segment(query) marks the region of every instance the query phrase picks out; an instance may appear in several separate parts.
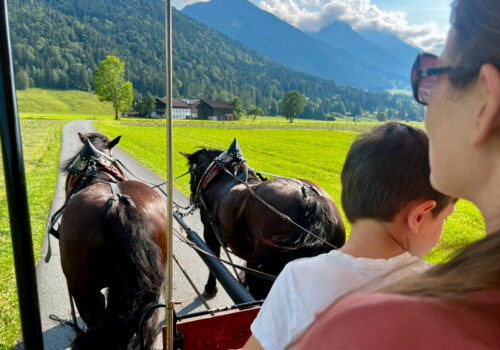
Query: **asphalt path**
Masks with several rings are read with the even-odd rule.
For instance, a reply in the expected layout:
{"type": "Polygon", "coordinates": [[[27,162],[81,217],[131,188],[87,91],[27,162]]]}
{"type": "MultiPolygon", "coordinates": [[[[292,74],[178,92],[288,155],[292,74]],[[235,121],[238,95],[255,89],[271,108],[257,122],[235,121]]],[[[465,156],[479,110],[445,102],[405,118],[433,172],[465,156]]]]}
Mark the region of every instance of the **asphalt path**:
{"type": "MultiPolygon", "coordinates": [[[[70,320],[70,306],[66,281],[61,268],[58,241],[53,236],[49,236],[45,233],[40,256],[36,268],[38,289],[44,341],[44,348],[50,350],[67,349],[75,335],[70,327],[64,327],[49,318],[50,315],[55,315],[62,319],[70,320]],[[48,262],[44,261],[48,251],[48,239],[51,243],[51,258],[48,262]]],[[[174,236],[173,250],[175,255],[200,291],[202,292],[208,276],[208,270],[197,254],[189,247],[174,236]]],[[[182,303],[175,308],[179,315],[206,309],[176,264],[174,262],[173,275],[173,299],[182,303]]],[[[96,132],[91,120],[78,120],[67,123],[62,130],[62,144],[59,163],[60,170],[63,163],[72,158],[82,146],[77,133],[96,132]]],[[[114,150],[114,156],[122,162],[135,176],[126,175],[131,179],[142,181],[151,184],[160,184],[164,182],[162,178],[155,174],[128,155],[120,150],[118,145],[114,150]]],[[[55,193],[48,218],[64,204],[65,194],[64,195],[65,173],[59,170],[56,186],[55,193]]],[[[216,297],[207,300],[211,308],[221,307],[234,304],[219,284],[219,291],[216,297]]],[[[198,211],[192,215],[185,218],[185,222],[202,237],[203,230],[198,211]]],[[[174,188],[174,201],[184,206],[188,204],[188,198],[174,188]]],[[[14,349],[23,349],[22,338],[14,349]]],[[[160,335],[157,341],[157,348],[161,349],[160,335]]],[[[180,230],[179,225],[175,222],[174,229],[180,230]]],[[[78,317],[79,324],[83,326],[83,321],[78,317]]],[[[164,319],[163,310],[160,318],[164,319]]]]}

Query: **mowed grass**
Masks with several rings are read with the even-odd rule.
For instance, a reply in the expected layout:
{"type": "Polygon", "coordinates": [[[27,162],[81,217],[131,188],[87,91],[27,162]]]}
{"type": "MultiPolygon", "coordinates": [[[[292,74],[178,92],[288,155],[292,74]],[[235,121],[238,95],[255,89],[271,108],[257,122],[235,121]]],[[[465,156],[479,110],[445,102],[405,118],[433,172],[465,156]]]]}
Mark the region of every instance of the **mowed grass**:
{"type": "MultiPolygon", "coordinates": [[[[35,261],[38,259],[46,221],[54,191],[57,175],[57,166],[59,157],[61,141],[61,128],[65,121],[43,120],[21,120],[21,129],[28,195],[35,261]]],[[[0,349],[11,349],[17,338],[20,331],[20,325],[17,294],[13,255],[12,249],[3,165],[3,159],[0,163],[0,349]]]]}
{"type": "Polygon", "coordinates": [[[111,103],[99,101],[98,96],[94,93],[72,90],[65,91],[59,90],[48,90],[33,88],[32,89],[20,90],[16,91],[18,107],[19,113],[24,116],[62,116],[78,118],[84,116],[113,116],[114,112],[111,103]]]}
{"type": "MultiPolygon", "coordinates": [[[[194,152],[199,146],[226,149],[236,136],[249,165],[255,169],[284,176],[309,179],[325,189],[340,207],[340,174],[346,155],[351,143],[358,133],[351,131],[304,129],[287,130],[271,129],[241,129],[180,127],[177,123],[174,132],[174,176],[179,176],[187,170],[186,159],[177,152],[194,152]]],[[[98,121],[95,126],[110,137],[123,136],[120,142],[120,147],[162,177],[166,178],[166,130],[158,124],[148,124],[144,126],[142,122],[118,122],[98,121]]],[[[484,236],[484,223],[478,210],[472,203],[462,200],[457,205],[455,213],[449,217],[445,225],[444,232],[439,244],[425,259],[434,263],[442,262],[458,248],[484,236]]],[[[188,175],[174,181],[175,186],[185,194],[189,194],[188,175]]],[[[344,219],[349,233],[349,224],[344,219]]]]}

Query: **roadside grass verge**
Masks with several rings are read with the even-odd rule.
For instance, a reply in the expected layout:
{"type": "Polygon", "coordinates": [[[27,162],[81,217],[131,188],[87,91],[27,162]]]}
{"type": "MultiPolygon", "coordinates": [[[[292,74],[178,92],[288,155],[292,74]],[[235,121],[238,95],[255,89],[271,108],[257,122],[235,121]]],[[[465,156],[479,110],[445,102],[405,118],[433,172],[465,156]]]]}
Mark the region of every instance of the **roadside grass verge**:
{"type": "Polygon", "coordinates": [[[115,115],[105,114],[96,114],[74,113],[67,113],[20,113],[19,115],[21,119],[38,119],[61,120],[65,120],[70,121],[68,120],[83,119],[89,119],[102,120],[100,119],[109,120],[113,120],[115,115]]]}
{"type": "MultiPolygon", "coordinates": [[[[30,213],[31,226],[35,260],[38,261],[46,221],[54,191],[57,177],[57,171],[61,142],[61,127],[66,122],[50,120],[21,120],[21,130],[30,213]]],[[[20,333],[20,324],[15,274],[6,195],[3,166],[3,159],[0,163],[0,259],[0,349],[11,349],[20,333]]]]}
{"type": "MultiPolygon", "coordinates": [[[[177,123],[174,132],[174,177],[181,175],[187,170],[186,159],[177,152],[194,152],[199,146],[226,149],[236,136],[250,166],[258,170],[285,176],[309,179],[324,188],[333,198],[341,210],[348,232],[350,227],[340,207],[340,173],[348,150],[352,141],[358,133],[350,131],[304,129],[300,130],[262,129],[241,129],[180,127],[177,123]]],[[[162,177],[166,178],[166,128],[151,124],[144,126],[143,121],[135,122],[126,121],[119,122],[97,121],[94,126],[110,137],[123,136],[118,146],[162,177]]],[[[478,210],[472,203],[462,200],[458,202],[456,212],[447,219],[442,238],[436,247],[425,259],[434,263],[442,262],[458,248],[483,236],[485,231],[483,220],[478,210]]],[[[189,177],[185,176],[174,181],[175,186],[185,194],[189,194],[189,177]]]]}

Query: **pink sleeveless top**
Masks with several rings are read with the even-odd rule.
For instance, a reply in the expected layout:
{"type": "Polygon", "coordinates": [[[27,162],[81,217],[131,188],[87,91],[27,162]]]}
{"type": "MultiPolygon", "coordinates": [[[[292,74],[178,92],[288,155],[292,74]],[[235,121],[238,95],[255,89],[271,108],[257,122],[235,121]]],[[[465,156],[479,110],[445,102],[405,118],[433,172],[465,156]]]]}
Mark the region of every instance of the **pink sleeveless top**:
{"type": "Polygon", "coordinates": [[[403,349],[407,350],[420,349],[500,349],[500,289],[467,294],[463,299],[454,301],[431,298],[411,297],[401,295],[376,293],[353,295],[345,298],[317,315],[315,321],[305,333],[289,346],[290,349],[340,349],[344,350],[365,349],[403,349]]]}

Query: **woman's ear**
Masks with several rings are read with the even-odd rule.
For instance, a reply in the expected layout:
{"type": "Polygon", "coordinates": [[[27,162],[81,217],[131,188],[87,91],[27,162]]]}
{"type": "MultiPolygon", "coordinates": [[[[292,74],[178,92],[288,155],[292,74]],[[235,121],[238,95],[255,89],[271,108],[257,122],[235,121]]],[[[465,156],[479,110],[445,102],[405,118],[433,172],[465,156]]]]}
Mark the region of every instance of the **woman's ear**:
{"type": "Polygon", "coordinates": [[[478,80],[482,101],[476,114],[474,117],[474,130],[472,142],[474,146],[479,146],[486,140],[491,131],[499,127],[500,125],[500,72],[494,65],[487,63],[481,67],[478,80]]]}
{"type": "Polygon", "coordinates": [[[437,202],[433,200],[423,200],[425,201],[415,203],[408,212],[407,222],[409,228],[413,233],[417,234],[420,232],[420,228],[423,221],[427,214],[432,215],[431,212],[436,206],[437,202]]]}

